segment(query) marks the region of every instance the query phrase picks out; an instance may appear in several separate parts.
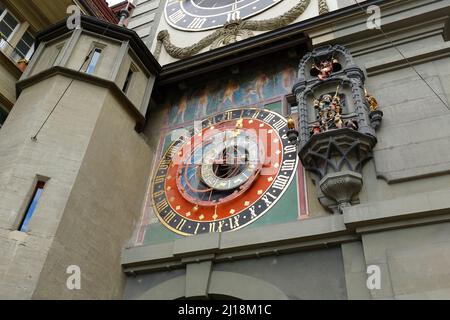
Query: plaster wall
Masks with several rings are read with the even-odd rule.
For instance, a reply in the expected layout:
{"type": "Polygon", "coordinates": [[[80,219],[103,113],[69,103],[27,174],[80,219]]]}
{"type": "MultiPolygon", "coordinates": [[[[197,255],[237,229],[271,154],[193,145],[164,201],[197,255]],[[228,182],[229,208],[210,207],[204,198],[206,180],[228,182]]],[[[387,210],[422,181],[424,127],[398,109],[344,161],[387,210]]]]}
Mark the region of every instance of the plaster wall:
{"type": "Polygon", "coordinates": [[[0,132],[0,234],[2,258],[0,262],[0,298],[30,299],[37,284],[40,273],[52,242],[83,159],[103,101],[106,95],[106,90],[94,87],[75,81],[57,109],[42,130],[36,142],[31,140],[57,101],[59,96],[69,83],[69,79],[61,76],[56,76],[24,90],[0,132]],[[38,178],[41,177],[48,179],[44,192],[29,226],[30,230],[27,234],[16,231],[24,214],[38,178]]]}
{"type": "Polygon", "coordinates": [[[117,299],[121,297],[124,283],[124,276],[121,271],[120,258],[122,248],[130,237],[137,224],[142,207],[143,199],[149,173],[151,152],[144,139],[134,130],[135,120],[120,104],[114,96],[108,93],[101,105],[101,110],[76,179],[67,201],[65,209],[33,297],[37,299],[117,299]],[[82,290],[69,291],[66,286],[67,275],[66,270],[69,265],[80,266],[82,290]]]}

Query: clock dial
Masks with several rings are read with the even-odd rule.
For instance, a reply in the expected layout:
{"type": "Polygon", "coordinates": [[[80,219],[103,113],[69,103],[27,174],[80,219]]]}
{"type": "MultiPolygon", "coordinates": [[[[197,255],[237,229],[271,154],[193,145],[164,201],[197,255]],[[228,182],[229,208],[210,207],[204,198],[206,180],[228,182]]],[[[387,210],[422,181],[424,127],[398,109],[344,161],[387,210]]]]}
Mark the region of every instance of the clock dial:
{"type": "Polygon", "coordinates": [[[165,17],[167,22],[173,27],[181,30],[190,31],[202,31],[217,28],[222,26],[226,23],[234,20],[245,19],[255,15],[281,2],[283,0],[170,0],[166,3],[165,12],[165,17]]]}
{"type": "Polygon", "coordinates": [[[280,198],[288,187],[295,175],[298,159],[295,146],[291,146],[286,135],[288,129],[286,119],[271,111],[253,108],[246,108],[228,111],[211,117],[202,122],[202,127],[191,131],[188,135],[181,137],[168,148],[160,164],[152,185],[152,198],[155,211],[161,222],[172,231],[184,235],[218,232],[225,232],[237,230],[255,221],[266,213],[280,198]]]}

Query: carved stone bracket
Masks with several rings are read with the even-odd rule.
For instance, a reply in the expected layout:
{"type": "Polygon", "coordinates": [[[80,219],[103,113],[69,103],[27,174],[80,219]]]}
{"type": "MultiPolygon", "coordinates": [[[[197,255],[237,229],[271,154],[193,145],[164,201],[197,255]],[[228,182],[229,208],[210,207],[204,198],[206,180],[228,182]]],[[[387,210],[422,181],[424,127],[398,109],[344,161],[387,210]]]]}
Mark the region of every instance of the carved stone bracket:
{"type": "Polygon", "coordinates": [[[177,47],[171,42],[169,32],[165,30],[160,31],[157,37],[157,42],[154,55],[158,61],[163,45],[168,54],[172,57],[178,59],[184,59],[193,56],[209,46],[213,49],[223,45],[225,45],[247,38],[253,35],[252,31],[269,31],[284,27],[292,23],[305,12],[311,1],[312,0],[300,0],[293,8],[281,15],[272,19],[260,20],[241,20],[233,21],[197,42],[190,46],[184,47],[177,47]]]}
{"type": "Polygon", "coordinates": [[[326,207],[335,212],[340,212],[343,207],[351,205],[355,196],[360,192],[363,183],[362,170],[364,165],[372,156],[372,150],[377,141],[375,137],[347,128],[324,132],[313,136],[303,147],[300,151],[300,158],[306,169],[313,173],[319,195],[319,201],[326,207]]]}

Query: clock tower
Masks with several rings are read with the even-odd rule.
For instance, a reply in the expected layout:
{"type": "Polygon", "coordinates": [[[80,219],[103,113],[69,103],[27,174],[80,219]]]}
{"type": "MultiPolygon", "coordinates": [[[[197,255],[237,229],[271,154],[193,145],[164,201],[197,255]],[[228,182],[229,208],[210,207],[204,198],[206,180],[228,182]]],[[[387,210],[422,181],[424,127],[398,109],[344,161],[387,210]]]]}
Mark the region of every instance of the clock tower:
{"type": "MultiPolygon", "coordinates": [[[[144,38],[149,37],[143,30],[153,19],[149,48],[162,68],[156,82],[143,134],[152,150],[152,161],[141,219],[122,256],[122,265],[127,278],[125,299],[231,298],[246,299],[363,299],[396,298],[408,291],[411,296],[425,294],[418,271],[403,272],[411,260],[420,267],[416,270],[445,270],[445,261],[431,245],[435,235],[447,239],[448,226],[442,224],[414,226],[420,213],[408,205],[419,197],[438,199],[439,182],[430,177],[438,175],[440,159],[433,159],[432,146],[421,143],[432,138],[431,130],[421,131],[408,121],[420,121],[406,110],[426,111],[413,101],[433,95],[431,81],[424,84],[407,62],[420,63],[438,58],[449,35],[445,1],[419,1],[287,0],[160,0],[158,10],[150,11],[152,1],[139,1],[128,25],[144,38]],[[375,265],[382,275],[380,290],[367,287],[367,271],[375,265]],[[391,42],[409,44],[398,49],[411,59],[400,59],[391,42]],[[382,26],[370,26],[379,12],[383,12],[382,26]],[[429,37],[417,26],[418,20],[428,25],[429,37]],[[417,246],[425,246],[433,259],[416,250],[417,246]],[[423,53],[424,44],[438,43],[435,48],[423,53]],[[418,156],[405,158],[408,146],[418,156]],[[416,180],[429,177],[423,184],[416,180]]],[[[445,73],[444,69],[428,66],[425,70],[445,73]]],[[[446,271],[436,272],[448,280],[446,271]]]]}

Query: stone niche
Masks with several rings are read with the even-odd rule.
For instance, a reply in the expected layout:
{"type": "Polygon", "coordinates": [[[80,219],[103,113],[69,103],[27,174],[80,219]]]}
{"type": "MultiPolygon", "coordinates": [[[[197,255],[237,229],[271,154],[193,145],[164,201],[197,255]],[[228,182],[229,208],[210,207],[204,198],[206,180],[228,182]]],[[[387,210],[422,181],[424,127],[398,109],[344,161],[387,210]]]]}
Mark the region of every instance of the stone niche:
{"type": "Polygon", "coordinates": [[[358,196],[363,184],[362,167],[372,156],[372,151],[377,142],[376,131],[381,124],[383,114],[378,109],[378,104],[375,98],[369,94],[364,85],[365,81],[364,72],[355,64],[351,55],[345,47],[338,45],[318,48],[312,52],[305,55],[300,63],[298,80],[293,89],[298,103],[299,117],[299,154],[304,167],[311,172],[317,191],[318,199],[323,206],[334,213],[341,213],[343,208],[358,203],[358,196]]]}

